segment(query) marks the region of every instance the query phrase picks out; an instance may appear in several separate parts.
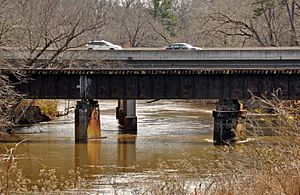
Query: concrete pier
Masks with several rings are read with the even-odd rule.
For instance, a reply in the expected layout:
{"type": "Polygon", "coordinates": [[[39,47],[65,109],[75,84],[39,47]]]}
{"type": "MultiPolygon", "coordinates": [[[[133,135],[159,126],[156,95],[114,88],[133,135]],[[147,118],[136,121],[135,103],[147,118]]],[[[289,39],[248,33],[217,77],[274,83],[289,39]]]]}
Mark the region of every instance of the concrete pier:
{"type": "Polygon", "coordinates": [[[137,125],[136,108],[136,100],[126,100],[125,109],[124,129],[124,131],[135,133],[137,132],[137,125]]]}
{"type": "Polygon", "coordinates": [[[80,100],[82,101],[78,101],[76,106],[75,113],[75,138],[76,142],[85,142],[89,139],[100,139],[101,137],[100,116],[100,110],[97,101],[89,100],[80,100]]]}
{"type": "Polygon", "coordinates": [[[216,108],[216,111],[213,111],[214,123],[214,136],[213,134],[214,145],[228,145],[233,144],[237,141],[245,139],[246,125],[246,117],[247,113],[246,110],[243,110],[243,104],[241,103],[237,100],[219,100],[218,104],[216,108]]]}
{"type": "Polygon", "coordinates": [[[124,124],[125,115],[124,111],[125,107],[124,106],[124,101],[125,101],[127,100],[119,99],[118,102],[118,106],[116,108],[116,120],[117,118],[119,123],[123,128],[124,124]]]}
{"type": "Polygon", "coordinates": [[[126,100],[122,99],[124,100],[118,100],[118,106],[116,109],[116,117],[119,121],[120,126],[127,132],[134,133],[138,132],[137,131],[137,126],[136,107],[136,100],[126,100]]]}

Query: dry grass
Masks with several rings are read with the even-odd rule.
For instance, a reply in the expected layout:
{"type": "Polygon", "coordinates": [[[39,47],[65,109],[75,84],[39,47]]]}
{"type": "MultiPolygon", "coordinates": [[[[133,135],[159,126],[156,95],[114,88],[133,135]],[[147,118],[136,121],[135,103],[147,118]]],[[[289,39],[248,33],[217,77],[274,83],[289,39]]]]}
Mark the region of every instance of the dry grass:
{"type": "Polygon", "coordinates": [[[24,141],[17,143],[13,148],[6,148],[6,154],[0,155],[0,171],[1,175],[0,186],[0,194],[4,194],[39,193],[48,194],[62,192],[66,192],[67,190],[74,189],[79,193],[87,186],[82,185],[85,183],[83,178],[81,177],[80,170],[70,170],[67,175],[58,177],[55,169],[41,169],[37,181],[32,181],[27,178],[22,174],[22,170],[17,166],[17,160],[23,157],[16,155],[17,146],[24,141]]]}
{"type": "MultiPolygon", "coordinates": [[[[15,93],[14,88],[14,87],[10,82],[8,77],[4,75],[0,74],[0,131],[4,131],[11,128],[13,125],[11,118],[12,112],[13,108],[14,110],[14,105],[18,102],[21,97],[21,95],[15,93]]],[[[0,67],[2,68],[1,61],[0,63],[0,67]]]]}
{"type": "Polygon", "coordinates": [[[26,108],[28,105],[37,106],[41,109],[42,114],[44,114],[50,117],[50,118],[54,118],[57,114],[57,109],[58,101],[56,100],[27,100],[25,99],[18,105],[24,108],[26,108]]]}
{"type": "Polygon", "coordinates": [[[15,109],[13,111],[13,118],[15,123],[20,124],[34,124],[39,122],[48,121],[49,121],[57,116],[57,107],[58,103],[57,100],[33,100],[23,99],[20,103],[16,105],[15,109]]]}
{"type": "MultiPolygon", "coordinates": [[[[190,163],[191,161],[182,161],[180,166],[176,165],[171,167],[177,171],[170,174],[164,174],[164,171],[170,168],[162,162],[163,168],[157,181],[147,187],[143,192],[145,194],[192,194],[231,195],[238,195],[242,194],[249,195],[281,194],[296,195],[300,195],[300,105],[298,101],[281,101],[276,94],[269,99],[254,97],[252,101],[261,108],[258,112],[263,113],[272,109],[272,116],[264,118],[264,128],[270,129],[274,134],[271,136],[259,136],[263,130],[258,121],[249,119],[253,124],[251,133],[255,141],[243,144],[237,144],[233,146],[218,147],[218,156],[215,161],[207,162],[208,172],[190,163]]],[[[252,111],[257,111],[257,105],[252,111]]]]}
{"type": "Polygon", "coordinates": [[[216,174],[213,178],[213,186],[204,194],[294,194],[300,194],[300,138],[300,111],[299,102],[295,101],[282,101],[278,99],[278,95],[273,95],[271,99],[253,97],[253,102],[259,103],[260,111],[262,113],[266,110],[272,110],[272,116],[264,118],[264,122],[265,128],[269,129],[273,132],[272,136],[265,137],[257,136],[264,130],[258,125],[257,120],[252,120],[253,130],[255,130],[251,132],[254,136],[256,142],[230,147],[222,148],[220,153],[221,157],[218,162],[215,170],[219,170],[219,174],[216,174]]]}

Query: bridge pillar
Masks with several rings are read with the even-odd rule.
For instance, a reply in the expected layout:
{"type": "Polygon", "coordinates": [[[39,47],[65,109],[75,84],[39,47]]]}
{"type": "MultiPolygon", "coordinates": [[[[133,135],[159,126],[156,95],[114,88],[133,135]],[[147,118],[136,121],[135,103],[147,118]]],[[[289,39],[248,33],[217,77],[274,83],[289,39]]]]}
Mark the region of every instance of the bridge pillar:
{"type": "Polygon", "coordinates": [[[125,116],[124,121],[124,130],[129,132],[136,133],[137,131],[137,125],[136,108],[136,100],[125,100],[123,101],[124,105],[124,112],[125,116]]]}
{"type": "Polygon", "coordinates": [[[100,123],[100,111],[99,106],[97,101],[89,100],[80,100],[82,101],[78,101],[76,106],[75,113],[75,141],[78,142],[84,142],[88,140],[89,139],[99,139],[101,138],[100,123]]]}
{"type": "Polygon", "coordinates": [[[124,126],[125,113],[124,112],[125,108],[124,101],[125,101],[127,100],[119,99],[118,102],[118,106],[116,108],[116,119],[120,120],[119,121],[119,124],[122,126],[124,126]]]}
{"type": "Polygon", "coordinates": [[[218,104],[216,108],[216,111],[213,111],[214,123],[214,133],[213,137],[214,141],[214,145],[227,145],[234,144],[235,142],[240,140],[245,139],[246,123],[246,110],[243,110],[243,104],[241,103],[237,100],[219,100],[218,104]]]}

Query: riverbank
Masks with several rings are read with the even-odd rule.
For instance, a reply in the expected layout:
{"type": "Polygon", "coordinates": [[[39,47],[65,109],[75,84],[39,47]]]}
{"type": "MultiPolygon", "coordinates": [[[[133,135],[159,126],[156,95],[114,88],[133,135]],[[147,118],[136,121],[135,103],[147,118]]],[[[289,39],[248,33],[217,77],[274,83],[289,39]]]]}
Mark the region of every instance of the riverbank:
{"type": "Polygon", "coordinates": [[[41,122],[49,121],[55,118],[57,114],[57,110],[58,102],[57,100],[31,100],[25,99],[21,101],[21,102],[17,104],[13,114],[13,119],[16,124],[35,124],[41,122]]]}

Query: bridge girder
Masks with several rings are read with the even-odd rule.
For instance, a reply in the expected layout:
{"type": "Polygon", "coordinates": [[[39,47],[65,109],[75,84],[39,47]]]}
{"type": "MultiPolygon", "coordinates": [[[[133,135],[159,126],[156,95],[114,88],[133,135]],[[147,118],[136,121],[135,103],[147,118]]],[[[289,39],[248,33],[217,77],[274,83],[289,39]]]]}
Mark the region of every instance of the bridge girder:
{"type": "Polygon", "coordinates": [[[232,70],[214,70],[215,72],[208,72],[204,70],[198,72],[195,70],[183,70],[172,72],[166,72],[151,70],[128,70],[127,73],[122,70],[111,70],[105,73],[101,71],[80,71],[75,73],[71,71],[68,73],[61,71],[49,70],[46,75],[37,69],[27,73],[30,79],[23,83],[17,86],[18,91],[25,94],[27,98],[38,99],[246,99],[250,97],[251,93],[258,96],[270,94],[276,90],[280,90],[280,98],[285,99],[300,99],[300,70],[281,71],[255,70],[251,74],[245,70],[240,70],[235,72],[232,70]],[[80,87],[81,83],[85,83],[85,91],[80,87]]]}

